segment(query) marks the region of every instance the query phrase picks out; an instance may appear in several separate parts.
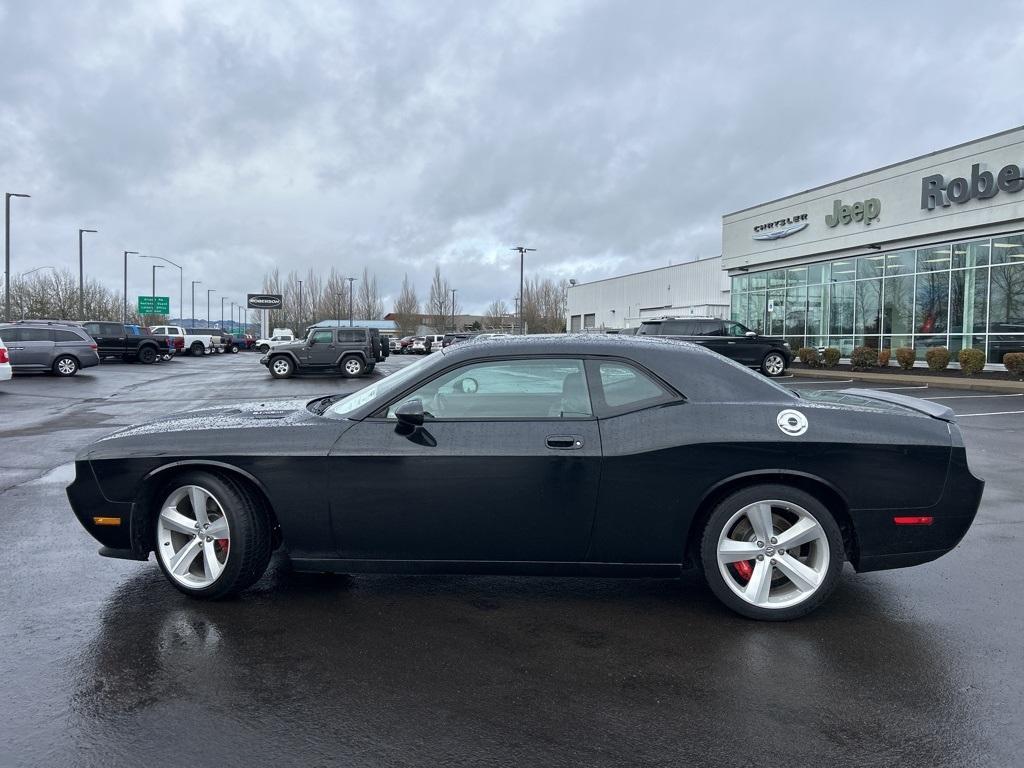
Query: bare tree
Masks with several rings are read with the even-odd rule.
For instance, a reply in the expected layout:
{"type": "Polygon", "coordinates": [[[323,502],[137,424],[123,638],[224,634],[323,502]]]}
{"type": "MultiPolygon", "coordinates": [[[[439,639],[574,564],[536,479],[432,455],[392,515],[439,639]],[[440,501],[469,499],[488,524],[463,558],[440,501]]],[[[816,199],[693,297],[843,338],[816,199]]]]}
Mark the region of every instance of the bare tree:
{"type": "Polygon", "coordinates": [[[560,333],[565,332],[566,286],[549,279],[541,280],[536,278],[531,281],[527,281],[524,287],[522,317],[529,333],[560,333]]]}
{"type": "Polygon", "coordinates": [[[420,307],[414,286],[409,282],[408,275],[404,274],[400,295],[395,304],[393,312],[396,323],[403,334],[410,334],[415,333],[420,322],[420,307]]]}
{"type": "Polygon", "coordinates": [[[355,312],[361,319],[370,320],[380,320],[384,313],[384,306],[379,294],[376,276],[368,273],[368,269],[364,267],[363,275],[359,289],[355,312]]]}
{"type": "Polygon", "coordinates": [[[486,310],[484,323],[486,328],[491,329],[498,329],[510,324],[510,312],[507,304],[503,300],[499,299],[492,302],[486,310]]]}
{"type": "Polygon", "coordinates": [[[430,296],[427,308],[427,322],[436,332],[440,333],[444,331],[452,316],[451,305],[451,288],[449,282],[442,278],[440,268],[436,267],[430,290],[430,296]]]}

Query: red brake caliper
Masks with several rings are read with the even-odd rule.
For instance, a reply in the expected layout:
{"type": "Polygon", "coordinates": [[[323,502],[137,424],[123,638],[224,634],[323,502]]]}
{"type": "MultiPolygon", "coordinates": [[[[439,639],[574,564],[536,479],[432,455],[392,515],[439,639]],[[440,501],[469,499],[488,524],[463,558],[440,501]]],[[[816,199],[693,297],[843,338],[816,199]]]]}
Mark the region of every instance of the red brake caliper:
{"type": "Polygon", "coordinates": [[[226,556],[228,552],[229,546],[229,539],[216,539],[214,543],[217,550],[221,552],[226,556]]]}
{"type": "Polygon", "coordinates": [[[753,561],[737,561],[733,563],[738,576],[744,581],[749,581],[750,578],[753,572],[753,561]]]}

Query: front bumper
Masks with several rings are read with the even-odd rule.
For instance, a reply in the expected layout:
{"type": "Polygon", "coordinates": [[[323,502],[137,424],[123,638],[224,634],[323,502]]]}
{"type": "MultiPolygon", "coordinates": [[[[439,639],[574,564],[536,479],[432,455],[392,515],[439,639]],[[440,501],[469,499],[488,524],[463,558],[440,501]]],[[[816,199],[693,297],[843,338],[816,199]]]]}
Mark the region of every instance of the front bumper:
{"type": "Polygon", "coordinates": [[[133,503],[127,502],[117,502],[109,500],[104,496],[89,461],[76,461],[76,478],[65,490],[75,515],[86,531],[105,547],[114,550],[132,550],[131,523],[133,503]]]}

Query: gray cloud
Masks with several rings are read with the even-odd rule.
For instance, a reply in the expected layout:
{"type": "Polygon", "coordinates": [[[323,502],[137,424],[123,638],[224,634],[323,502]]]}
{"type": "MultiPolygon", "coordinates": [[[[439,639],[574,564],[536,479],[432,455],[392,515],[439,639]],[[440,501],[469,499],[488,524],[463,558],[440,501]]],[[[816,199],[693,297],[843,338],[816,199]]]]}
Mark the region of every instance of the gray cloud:
{"type": "MultiPolygon", "coordinates": [[[[190,278],[238,300],[268,267],[302,270],[331,266],[355,275],[367,264],[392,296],[407,271],[425,294],[434,265],[440,263],[469,310],[515,295],[518,263],[507,247],[522,242],[539,248],[529,261],[530,274],[587,279],[718,253],[721,213],[1023,123],[1018,94],[1024,12],[1016,3],[855,4],[723,3],[705,8],[677,2],[352,3],[322,2],[82,2],[71,14],[63,2],[0,0],[0,191],[31,192],[33,200],[14,202],[13,249],[15,273],[44,264],[76,266],[78,226],[101,229],[88,243],[88,271],[117,287],[124,248],[181,259],[190,278]]],[[[148,265],[132,264],[130,293],[148,293],[148,265]]],[[[176,276],[164,273],[165,291],[177,298],[176,276]]]]}

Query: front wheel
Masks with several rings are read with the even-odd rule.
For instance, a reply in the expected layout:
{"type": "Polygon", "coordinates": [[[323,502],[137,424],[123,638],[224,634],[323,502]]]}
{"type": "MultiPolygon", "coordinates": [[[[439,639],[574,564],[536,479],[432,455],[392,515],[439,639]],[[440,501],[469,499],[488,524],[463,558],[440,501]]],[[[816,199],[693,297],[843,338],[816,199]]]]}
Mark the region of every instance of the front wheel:
{"type": "Polygon", "coordinates": [[[258,351],[261,353],[265,354],[269,351],[270,347],[266,344],[262,344],[257,347],[258,351]]]}
{"type": "Polygon", "coordinates": [[[269,368],[271,375],[275,378],[288,378],[294,373],[294,366],[291,359],[285,356],[277,356],[270,361],[269,368]]]}
{"type": "Polygon", "coordinates": [[[138,359],[140,363],[147,364],[153,364],[158,358],[157,350],[151,346],[146,345],[138,353],[138,359]]]}
{"type": "Polygon", "coordinates": [[[811,494],[785,485],[760,485],[737,491],[717,505],[707,523],[701,540],[701,558],[704,574],[713,593],[732,610],[749,618],[764,620],[791,620],[807,614],[820,605],[836,586],[844,558],[842,534],[829,510],[811,494]]]}
{"type": "Polygon", "coordinates": [[[204,354],[204,346],[201,341],[193,342],[189,349],[191,355],[197,356],[204,354]]]}
{"type": "Polygon", "coordinates": [[[271,554],[271,527],[266,511],[247,488],[232,480],[205,472],[187,472],[168,485],[158,497],[162,502],[156,517],[154,547],[161,570],[174,587],[192,597],[215,599],[234,595],[257,581],[265,570],[271,554]]]}
{"type": "Polygon", "coordinates": [[[238,346],[233,344],[230,348],[230,353],[232,354],[236,354],[240,351],[238,346]]]}
{"type": "Polygon", "coordinates": [[[57,358],[53,363],[52,370],[55,375],[61,377],[67,377],[74,376],[77,372],[79,368],[78,361],[73,357],[68,355],[64,355],[57,358]]]}
{"type": "Polygon", "coordinates": [[[352,356],[344,359],[341,365],[342,372],[347,377],[358,377],[364,373],[366,366],[360,358],[352,356]]]}
{"type": "Polygon", "coordinates": [[[769,352],[762,361],[761,369],[764,374],[770,377],[777,377],[784,374],[786,367],[786,362],[782,354],[777,352],[769,352]]]}

